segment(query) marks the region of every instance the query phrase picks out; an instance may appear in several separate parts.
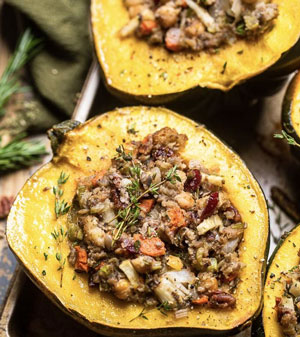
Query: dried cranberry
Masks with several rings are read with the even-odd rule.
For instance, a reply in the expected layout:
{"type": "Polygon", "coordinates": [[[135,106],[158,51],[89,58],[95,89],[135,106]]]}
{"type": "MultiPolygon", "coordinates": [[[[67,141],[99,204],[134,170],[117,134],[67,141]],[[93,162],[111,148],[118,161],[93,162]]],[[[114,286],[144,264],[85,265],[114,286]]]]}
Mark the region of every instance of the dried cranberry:
{"type": "Polygon", "coordinates": [[[231,206],[226,209],[226,211],[229,211],[234,213],[233,221],[236,223],[239,222],[241,222],[241,216],[238,211],[235,207],[231,205],[231,206]]]}
{"type": "Polygon", "coordinates": [[[127,238],[126,238],[122,241],[121,246],[121,247],[127,251],[128,253],[132,254],[136,254],[137,252],[134,246],[134,242],[131,240],[127,238]]]}
{"type": "Polygon", "coordinates": [[[174,155],[174,151],[171,149],[167,147],[161,147],[157,149],[153,149],[151,155],[152,153],[152,157],[156,160],[160,158],[164,158],[171,157],[174,155]]]}
{"type": "Polygon", "coordinates": [[[184,190],[190,192],[195,192],[199,188],[202,179],[200,171],[197,169],[192,169],[188,174],[187,179],[184,185],[184,190]]]}
{"type": "Polygon", "coordinates": [[[207,204],[202,213],[200,219],[202,221],[212,215],[217,206],[217,205],[219,201],[219,192],[214,192],[210,194],[207,204]]]}

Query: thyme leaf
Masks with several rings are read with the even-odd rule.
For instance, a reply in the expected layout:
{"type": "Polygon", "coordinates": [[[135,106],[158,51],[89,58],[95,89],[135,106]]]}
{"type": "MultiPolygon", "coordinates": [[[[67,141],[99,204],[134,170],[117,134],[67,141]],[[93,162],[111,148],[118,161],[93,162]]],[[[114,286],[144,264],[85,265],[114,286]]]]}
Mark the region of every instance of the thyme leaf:
{"type": "Polygon", "coordinates": [[[293,137],[288,134],[283,130],[282,129],[281,133],[277,134],[274,134],[274,138],[283,139],[285,139],[289,145],[291,145],[295,146],[300,147],[300,144],[296,142],[296,141],[293,137]]]}
{"type": "MultiPolygon", "coordinates": [[[[134,163],[130,155],[130,161],[133,163],[129,170],[132,178],[131,184],[127,187],[127,191],[130,197],[130,204],[126,208],[119,211],[116,216],[111,219],[108,223],[111,223],[113,220],[118,219],[112,242],[112,248],[117,240],[118,241],[124,231],[129,227],[137,223],[140,213],[139,200],[146,195],[149,194],[155,195],[158,194],[159,187],[167,182],[174,184],[178,181],[182,181],[181,180],[177,172],[177,166],[172,167],[166,174],[165,178],[159,183],[151,184],[149,188],[142,192],[140,181],[141,172],[141,168],[134,163]]],[[[124,148],[121,144],[116,150],[119,155],[118,157],[125,161],[129,161],[128,156],[125,152],[124,148]]]]}
{"type": "MultiPolygon", "coordinates": [[[[52,191],[55,197],[55,205],[54,207],[56,218],[57,219],[68,212],[71,206],[64,200],[60,200],[64,192],[62,186],[68,181],[69,177],[66,173],[62,171],[57,181],[57,185],[53,187],[52,191]]],[[[58,251],[56,253],[55,257],[59,264],[58,271],[60,271],[60,287],[62,287],[63,281],[63,277],[64,267],[67,259],[63,257],[62,250],[62,244],[67,234],[62,225],[59,227],[55,227],[51,235],[56,242],[58,251]]]]}
{"type": "Polygon", "coordinates": [[[60,200],[60,199],[63,195],[64,191],[62,189],[62,185],[66,183],[68,181],[69,177],[70,176],[67,176],[65,172],[62,171],[57,181],[57,186],[54,186],[53,189],[53,193],[55,196],[55,205],[54,209],[55,209],[56,218],[60,217],[60,216],[64,215],[69,211],[70,207],[67,202],[64,201],[66,200],[60,200]]]}

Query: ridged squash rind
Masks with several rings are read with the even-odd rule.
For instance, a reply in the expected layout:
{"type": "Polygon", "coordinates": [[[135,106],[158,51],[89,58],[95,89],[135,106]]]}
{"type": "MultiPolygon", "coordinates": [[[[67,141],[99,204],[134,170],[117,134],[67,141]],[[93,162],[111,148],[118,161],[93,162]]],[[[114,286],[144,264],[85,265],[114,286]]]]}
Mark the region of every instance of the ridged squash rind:
{"type": "MultiPolygon", "coordinates": [[[[269,226],[268,212],[264,196],[257,182],[239,157],[221,141],[204,127],[169,110],[161,108],[131,107],[116,110],[94,118],[68,132],[52,161],[35,173],[27,182],[15,200],[7,221],[7,237],[9,245],[31,278],[47,296],[73,317],[92,329],[102,334],[113,336],[169,336],[195,335],[200,336],[219,335],[228,336],[248,327],[261,310],[263,285],[265,270],[265,260],[268,252],[269,226]],[[178,132],[187,134],[189,138],[187,145],[182,154],[186,159],[198,158],[208,170],[218,167],[225,180],[224,188],[228,191],[230,198],[241,214],[244,221],[248,224],[240,250],[241,261],[248,266],[241,271],[242,282],[238,285],[236,294],[237,308],[232,310],[220,310],[197,307],[189,312],[188,318],[176,320],[171,312],[165,316],[155,309],[147,313],[148,321],[141,318],[130,321],[142,311],[141,305],[123,303],[113,297],[88,288],[86,276],[81,274],[73,281],[74,269],[66,262],[63,280],[63,287],[59,285],[60,275],[55,257],[57,250],[51,233],[57,225],[66,226],[66,215],[55,220],[54,205],[54,196],[51,189],[55,185],[61,171],[70,175],[68,182],[64,185],[64,200],[71,204],[76,188],[76,180],[83,175],[88,175],[110,166],[110,159],[115,153],[115,148],[125,140],[138,140],[165,126],[174,127],[178,132]],[[126,131],[134,124],[138,132],[135,136],[126,131]],[[45,262],[44,252],[49,256],[45,262]]],[[[67,256],[69,250],[67,242],[63,242],[63,256],[67,256]]]]}

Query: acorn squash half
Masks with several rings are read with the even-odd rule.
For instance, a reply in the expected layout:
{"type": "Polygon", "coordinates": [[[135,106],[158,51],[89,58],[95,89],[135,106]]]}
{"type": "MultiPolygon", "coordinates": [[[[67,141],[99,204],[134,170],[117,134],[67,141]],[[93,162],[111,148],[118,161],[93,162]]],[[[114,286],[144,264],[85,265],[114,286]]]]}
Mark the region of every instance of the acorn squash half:
{"type": "MultiPolygon", "coordinates": [[[[300,72],[298,72],[293,78],[290,83],[285,94],[282,107],[282,126],[285,131],[286,132],[295,139],[298,144],[300,144],[300,72]]],[[[294,155],[300,159],[300,148],[293,146],[291,146],[291,150],[294,155]]]]}
{"type": "Polygon", "coordinates": [[[155,104],[170,101],[198,87],[227,91],[239,83],[261,73],[278,61],[283,53],[287,51],[298,41],[300,34],[300,22],[298,14],[300,10],[300,0],[272,0],[278,5],[279,15],[275,22],[274,27],[271,31],[266,33],[256,41],[250,42],[240,40],[230,46],[221,47],[219,53],[211,54],[205,52],[195,53],[171,53],[159,46],[151,46],[146,42],[133,36],[122,40],[119,36],[119,31],[129,20],[128,12],[124,5],[122,0],[92,0],[91,10],[94,39],[97,53],[108,89],[122,99],[136,100],[155,104]]]}
{"type": "MultiPolygon", "coordinates": [[[[250,325],[261,309],[266,256],[268,252],[269,224],[268,212],[264,196],[257,182],[239,157],[221,141],[206,129],[189,119],[164,108],[130,107],[116,110],[94,118],[66,133],[52,161],[35,173],[27,182],[16,199],[7,220],[7,237],[9,245],[31,278],[46,295],[73,317],[101,334],[116,336],[142,336],[195,335],[199,336],[218,335],[228,336],[250,325]],[[198,158],[206,168],[220,167],[220,175],[224,176],[225,186],[231,200],[238,209],[243,219],[248,225],[244,233],[244,239],[240,248],[240,260],[247,265],[241,272],[241,279],[236,292],[237,305],[235,309],[229,310],[195,308],[189,312],[188,318],[176,320],[171,313],[164,317],[157,309],[147,313],[148,320],[140,318],[130,321],[142,311],[142,306],[122,302],[111,296],[100,293],[97,289],[89,289],[86,278],[82,273],[73,279],[74,269],[66,262],[63,279],[63,286],[60,288],[60,273],[57,269],[58,265],[56,258],[56,243],[51,234],[56,225],[66,227],[66,215],[60,217],[56,221],[54,209],[55,200],[51,188],[55,186],[61,171],[71,176],[64,186],[64,200],[71,204],[76,188],[76,179],[109,167],[116,148],[125,140],[137,140],[165,126],[175,128],[178,132],[186,134],[189,138],[182,156],[187,159],[198,158]],[[135,122],[136,135],[126,132],[135,122]],[[48,255],[46,261],[44,253],[48,255]]],[[[67,257],[69,249],[66,240],[62,243],[62,254],[67,257]]]]}
{"type": "Polygon", "coordinates": [[[279,242],[270,259],[264,291],[264,307],[262,313],[262,320],[264,331],[262,329],[258,330],[257,336],[274,337],[285,337],[277,320],[277,316],[275,308],[275,301],[276,297],[281,297],[284,291],[284,284],[278,280],[281,272],[285,272],[291,269],[295,266],[299,264],[299,259],[298,252],[300,248],[300,224],[290,232],[284,235],[279,242]]]}

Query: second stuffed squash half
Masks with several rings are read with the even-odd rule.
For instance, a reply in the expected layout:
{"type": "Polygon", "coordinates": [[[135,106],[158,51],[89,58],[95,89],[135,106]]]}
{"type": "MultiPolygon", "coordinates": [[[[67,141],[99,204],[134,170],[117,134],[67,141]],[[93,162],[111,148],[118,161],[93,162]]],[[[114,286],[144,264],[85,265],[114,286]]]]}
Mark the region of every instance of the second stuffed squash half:
{"type": "MultiPolygon", "coordinates": [[[[278,7],[278,16],[274,21],[272,29],[265,32],[256,39],[248,40],[239,38],[233,44],[219,46],[215,52],[199,51],[194,52],[188,51],[170,52],[160,45],[150,45],[144,40],[134,35],[124,38],[120,37],[120,32],[130,19],[129,13],[123,0],[93,0],[91,5],[92,23],[96,51],[109,89],[115,94],[128,101],[138,100],[155,104],[173,100],[197,87],[227,91],[243,81],[261,73],[274,64],[298,41],[300,32],[300,23],[298,19],[300,8],[299,0],[292,1],[286,0],[273,0],[272,3],[278,7]]],[[[241,1],[220,1],[219,5],[232,3],[237,6],[241,6],[241,1]]],[[[257,1],[243,1],[248,5],[257,1]]],[[[283,63],[276,71],[280,73],[283,63]]],[[[143,6],[143,0],[136,3],[143,6]]],[[[293,55],[292,60],[296,59],[298,55],[293,55]]]]}

